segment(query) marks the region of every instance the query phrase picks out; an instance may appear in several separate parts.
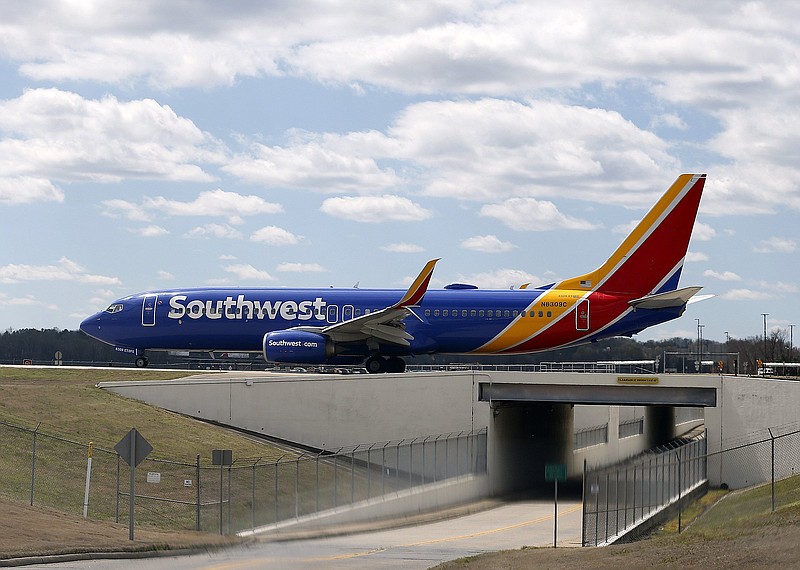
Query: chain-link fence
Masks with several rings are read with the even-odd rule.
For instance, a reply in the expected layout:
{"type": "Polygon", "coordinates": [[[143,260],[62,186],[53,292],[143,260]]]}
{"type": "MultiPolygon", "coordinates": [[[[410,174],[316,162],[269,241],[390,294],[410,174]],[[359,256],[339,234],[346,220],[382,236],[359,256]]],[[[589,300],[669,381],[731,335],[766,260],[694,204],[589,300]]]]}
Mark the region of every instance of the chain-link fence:
{"type": "MultiPolygon", "coordinates": [[[[332,452],[306,453],[288,452],[277,460],[256,458],[235,459],[231,466],[209,466],[210,457],[191,463],[145,458],[135,470],[135,520],[137,525],[228,533],[280,522],[371,499],[399,491],[468,474],[484,473],[486,469],[486,429],[479,432],[462,432],[344,448],[332,452]]],[[[11,498],[79,514],[83,513],[86,497],[89,445],[0,421],[0,493],[11,498]]],[[[87,511],[89,518],[127,522],[129,515],[129,468],[115,451],[93,447],[87,511]]]]}
{"type": "Polygon", "coordinates": [[[662,446],[622,464],[590,471],[584,466],[582,542],[584,546],[605,545],[649,528],[648,522],[673,506],[680,522],[680,510],[686,498],[706,483],[710,470],[717,470],[722,479],[722,487],[742,488],[767,482],[753,496],[748,505],[756,511],[780,508],[780,496],[785,503],[800,500],[800,495],[797,491],[781,492],[783,487],[789,487],[788,478],[800,474],[800,431],[795,424],[751,433],[736,440],[727,440],[725,449],[712,453],[707,453],[707,441],[704,435],[678,440],[667,446],[662,446]]]}
{"type": "Polygon", "coordinates": [[[671,445],[659,447],[627,462],[589,472],[584,466],[582,544],[586,546],[606,545],[613,542],[691,492],[707,480],[706,464],[707,460],[705,433],[688,441],[679,441],[671,445]]]}

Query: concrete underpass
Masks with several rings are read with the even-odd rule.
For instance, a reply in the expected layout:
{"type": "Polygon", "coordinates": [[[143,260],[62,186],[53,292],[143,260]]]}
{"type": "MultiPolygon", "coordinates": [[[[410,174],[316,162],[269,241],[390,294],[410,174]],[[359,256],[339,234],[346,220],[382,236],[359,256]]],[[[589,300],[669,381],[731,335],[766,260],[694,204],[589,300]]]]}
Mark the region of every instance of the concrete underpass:
{"type": "MultiPolygon", "coordinates": [[[[101,383],[101,387],[160,407],[323,451],[361,444],[381,449],[382,442],[401,440],[422,443],[409,452],[408,463],[417,471],[422,462],[421,482],[436,481],[434,493],[414,492],[402,497],[406,511],[441,508],[456,502],[549,488],[543,480],[546,464],[564,464],[572,482],[581,479],[584,462],[592,468],[616,463],[699,426],[706,426],[709,454],[724,448],[726,442],[758,429],[795,422],[800,399],[800,382],[712,375],[655,375],[454,371],[352,376],[242,372],[222,373],[168,381],[101,383]],[[465,479],[437,481],[436,454],[452,464],[453,451],[435,444],[441,435],[457,433],[485,433],[485,459],[470,459],[481,468],[465,479]],[[578,445],[578,439],[585,436],[590,439],[578,445]]],[[[708,476],[712,486],[724,482],[734,488],[752,481],[739,480],[737,467],[709,460],[708,476]]]]}

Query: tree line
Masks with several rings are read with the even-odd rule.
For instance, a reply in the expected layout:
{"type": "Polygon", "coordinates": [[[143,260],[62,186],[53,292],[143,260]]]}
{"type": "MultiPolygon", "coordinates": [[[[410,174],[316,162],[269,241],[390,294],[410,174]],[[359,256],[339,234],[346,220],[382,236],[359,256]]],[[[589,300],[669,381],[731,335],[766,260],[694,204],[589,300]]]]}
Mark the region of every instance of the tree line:
{"type": "MultiPolygon", "coordinates": [[[[612,338],[568,349],[554,350],[531,354],[495,357],[457,356],[440,354],[409,359],[409,363],[429,364],[466,363],[501,364],[539,364],[547,362],[585,362],[651,360],[658,362],[658,371],[695,372],[696,362],[707,363],[700,369],[709,373],[709,361],[716,366],[721,362],[725,372],[755,373],[757,360],[768,362],[800,362],[800,352],[789,344],[789,336],[785,330],[774,330],[767,337],[755,336],[725,341],[703,340],[699,347],[697,340],[677,337],[665,340],[640,342],[629,338],[612,338]]],[[[0,363],[20,364],[27,360],[36,363],[53,363],[59,356],[62,364],[131,364],[131,356],[116,352],[113,347],[100,342],[79,331],[54,329],[8,329],[0,335],[0,363]]],[[[155,352],[147,354],[153,365],[180,362],[181,358],[162,352],[155,352]]]]}

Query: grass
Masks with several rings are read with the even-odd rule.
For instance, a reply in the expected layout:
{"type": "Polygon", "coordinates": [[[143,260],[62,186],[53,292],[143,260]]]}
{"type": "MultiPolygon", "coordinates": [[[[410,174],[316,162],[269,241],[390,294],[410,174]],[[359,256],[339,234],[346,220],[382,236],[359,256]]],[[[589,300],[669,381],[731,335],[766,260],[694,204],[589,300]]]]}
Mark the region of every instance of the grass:
{"type": "MultiPolygon", "coordinates": [[[[201,456],[203,486],[201,503],[215,503],[212,481],[218,481],[217,470],[210,468],[212,449],[232,449],[235,458],[261,458],[264,464],[292,454],[269,443],[96,388],[97,382],[128,380],[162,380],[183,377],[186,373],[100,369],[83,370],[52,368],[47,369],[0,367],[0,423],[0,463],[0,495],[28,503],[33,482],[34,504],[45,505],[71,513],[81,513],[87,465],[88,442],[94,442],[90,511],[91,517],[114,520],[117,512],[117,479],[122,480],[121,491],[126,492],[128,469],[123,463],[118,476],[116,455],[112,449],[134,426],[155,449],[137,470],[137,495],[154,495],[187,503],[168,503],[137,498],[137,519],[164,528],[194,528],[197,477],[196,456],[201,456]],[[148,471],[162,473],[162,483],[156,486],[147,484],[148,471]],[[33,457],[33,430],[37,430],[35,463],[33,457]],[[192,488],[183,484],[192,479],[192,488]]],[[[295,485],[294,477],[283,476],[279,490],[282,494],[295,485]]],[[[127,501],[124,496],[119,500],[121,520],[127,516],[127,501]]],[[[218,505],[203,508],[218,512],[218,505]]],[[[252,470],[247,469],[247,484],[252,470]]],[[[200,519],[211,520],[210,514],[200,519]]]]}
{"type": "MultiPolygon", "coordinates": [[[[162,528],[195,528],[198,478],[200,482],[201,526],[207,530],[218,530],[220,469],[211,465],[211,449],[233,449],[234,469],[222,473],[226,499],[229,479],[232,528],[249,528],[331,507],[367,496],[367,472],[357,466],[353,474],[348,458],[321,461],[318,467],[313,460],[294,461],[297,454],[235,431],[215,426],[97,388],[97,382],[135,380],[166,380],[188,376],[186,372],[145,371],[118,369],[85,369],[0,367],[0,496],[27,503],[33,481],[34,503],[74,513],[82,510],[88,443],[94,442],[90,517],[114,520],[119,507],[120,519],[127,517],[127,499],[123,496],[118,507],[117,480],[122,480],[121,491],[126,492],[128,469],[123,463],[118,476],[115,445],[134,426],[155,449],[136,471],[137,519],[162,528]],[[147,482],[148,471],[161,473],[161,484],[154,485],[147,482]],[[35,465],[32,465],[33,432],[37,430],[35,465]],[[144,499],[140,495],[152,495],[175,502],[144,499]],[[201,457],[201,473],[196,472],[196,456],[201,457]],[[191,488],[183,483],[192,479],[191,488]]],[[[372,482],[372,497],[378,487],[372,482]]],[[[385,490],[393,488],[391,479],[385,490]]]]}
{"type": "Polygon", "coordinates": [[[38,427],[40,432],[61,436],[79,442],[94,442],[95,446],[110,450],[133,426],[150,442],[154,449],[152,456],[194,464],[197,455],[209,463],[211,449],[234,449],[234,457],[275,459],[286,453],[272,445],[134,400],[124,398],[96,387],[97,382],[135,380],[166,380],[187,376],[186,372],[133,371],[121,369],[51,369],[0,367],[0,420],[31,429],[38,427]]]}

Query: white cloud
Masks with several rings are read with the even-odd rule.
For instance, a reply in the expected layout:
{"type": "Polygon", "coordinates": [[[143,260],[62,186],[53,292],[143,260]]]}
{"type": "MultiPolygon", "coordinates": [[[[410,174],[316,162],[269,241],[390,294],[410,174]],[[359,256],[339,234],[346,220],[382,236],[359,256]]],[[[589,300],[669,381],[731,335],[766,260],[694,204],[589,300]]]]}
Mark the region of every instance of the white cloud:
{"type": "Polygon", "coordinates": [[[580,230],[589,230],[596,229],[600,226],[588,221],[571,217],[560,212],[554,203],[547,201],[541,201],[531,198],[512,198],[502,203],[486,205],[481,208],[480,215],[495,218],[512,229],[523,231],[547,231],[559,229],[580,230]]]}
{"type": "Polygon", "coordinates": [[[769,290],[773,290],[780,293],[788,293],[790,294],[797,293],[800,289],[797,285],[780,281],[774,282],[762,281],[758,281],[757,284],[761,288],[769,290]]]}
{"type": "Polygon", "coordinates": [[[234,275],[239,281],[257,281],[266,282],[276,280],[267,271],[260,270],[249,264],[235,264],[224,267],[225,271],[234,275]]]}
{"type": "Polygon", "coordinates": [[[792,253],[795,251],[797,244],[795,240],[777,237],[772,237],[766,240],[762,240],[758,245],[752,249],[757,253],[792,253]]]}
{"type": "Polygon", "coordinates": [[[737,274],[733,272],[729,271],[719,272],[712,270],[707,270],[703,272],[704,276],[724,281],[741,281],[742,278],[737,274]]]}
{"type": "Polygon", "coordinates": [[[493,235],[485,235],[483,236],[474,236],[466,239],[461,242],[461,248],[489,253],[507,252],[517,247],[510,242],[503,241],[493,235]]]}
{"type": "Polygon", "coordinates": [[[290,272],[311,273],[326,272],[327,270],[319,264],[311,263],[304,264],[302,263],[284,262],[277,266],[276,270],[280,272],[290,272]]]}
{"type": "Polygon", "coordinates": [[[418,204],[413,202],[407,198],[393,195],[377,196],[341,197],[329,198],[324,201],[320,209],[324,213],[331,216],[365,223],[379,223],[389,221],[418,221],[430,218],[432,213],[418,204]]]}
{"type": "Polygon", "coordinates": [[[397,141],[399,155],[419,165],[425,194],[432,196],[485,201],[514,197],[543,198],[547,197],[574,198],[614,203],[628,207],[648,207],[674,176],[678,166],[674,158],[669,155],[667,143],[651,133],[638,128],[617,112],[533,99],[525,103],[499,99],[482,99],[475,101],[438,101],[415,104],[405,109],[388,131],[388,135],[397,141]]]}
{"type": "Polygon", "coordinates": [[[384,192],[402,184],[402,179],[390,168],[380,168],[376,159],[390,152],[387,147],[394,144],[378,132],[355,132],[345,135],[292,132],[289,144],[284,147],[270,147],[260,144],[252,145],[253,155],[239,155],[222,169],[248,182],[274,187],[308,189],[328,193],[345,193],[374,194],[384,192]]]}
{"type": "Polygon", "coordinates": [[[175,278],[174,274],[164,270],[159,270],[157,273],[158,279],[161,280],[170,281],[175,279],[175,278]]]}
{"type": "Polygon", "coordinates": [[[250,240],[255,242],[262,243],[273,246],[297,245],[303,238],[292,233],[282,228],[275,226],[267,226],[258,230],[251,235],[250,240]]]}
{"type": "Polygon", "coordinates": [[[111,285],[121,285],[120,278],[91,274],[83,267],[63,256],[56,265],[44,265],[10,264],[0,268],[0,283],[10,284],[31,281],[73,281],[88,284],[111,285]]]}
{"type": "Polygon", "coordinates": [[[696,222],[693,229],[692,234],[692,239],[698,241],[709,241],[713,239],[717,234],[715,229],[709,225],[701,222],[696,222]]]}
{"type": "Polygon", "coordinates": [[[164,197],[146,198],[143,202],[142,206],[147,209],[156,211],[162,214],[176,216],[223,216],[228,218],[230,223],[241,223],[244,216],[251,216],[263,214],[275,214],[283,212],[283,208],[280,204],[267,202],[260,197],[253,195],[244,195],[218,189],[211,191],[201,192],[195,200],[188,202],[168,199],[164,197]]]}
{"type": "Polygon", "coordinates": [[[474,284],[480,288],[493,289],[504,289],[517,288],[526,283],[530,283],[534,286],[541,285],[548,281],[521,270],[504,268],[495,271],[468,275],[461,275],[456,279],[460,282],[474,284]]]}
{"type": "Polygon", "coordinates": [[[106,200],[102,202],[103,214],[109,217],[124,217],[134,221],[149,221],[158,216],[217,217],[226,217],[231,224],[243,223],[243,217],[259,215],[283,213],[283,206],[277,203],[268,202],[258,196],[218,190],[201,192],[193,201],[180,201],[161,196],[155,197],[146,197],[138,204],[119,199],[106,200]]]}
{"type": "Polygon", "coordinates": [[[18,204],[38,202],[64,202],[64,192],[59,188],[54,185],[48,180],[29,176],[7,177],[0,176],[0,204],[18,204]]]}
{"type": "Polygon", "coordinates": [[[689,127],[687,123],[679,116],[673,113],[667,113],[665,114],[657,115],[652,119],[650,124],[651,128],[655,128],[664,127],[681,130],[687,130],[689,127]]]}
{"type": "Polygon", "coordinates": [[[143,237],[159,237],[165,235],[169,235],[170,232],[166,229],[160,226],[156,225],[149,225],[144,227],[138,228],[132,228],[131,231],[143,237]]]}
{"type": "Polygon", "coordinates": [[[745,288],[734,289],[720,295],[721,299],[736,301],[756,301],[773,299],[775,296],[765,292],[756,291],[745,288]]]}
{"type": "Polygon", "coordinates": [[[424,252],[425,248],[419,245],[402,242],[394,243],[381,246],[381,249],[385,251],[397,253],[417,253],[424,252]]]}
{"type": "Polygon", "coordinates": [[[215,164],[224,161],[224,153],[213,138],[196,127],[190,120],[178,116],[173,110],[150,99],[123,102],[110,95],[97,99],[86,99],[75,93],[50,88],[26,90],[19,98],[0,101],[0,177],[31,177],[73,181],[115,182],[125,179],[152,179],[206,182],[214,179],[200,164],[215,164]]]}
{"type": "Polygon", "coordinates": [[[701,262],[709,260],[709,256],[702,252],[696,252],[688,251],[685,258],[685,262],[701,262]]]}
{"type": "Polygon", "coordinates": [[[185,234],[185,237],[193,238],[212,237],[223,239],[243,239],[243,234],[238,230],[228,225],[216,224],[213,223],[193,228],[185,234]]]}

